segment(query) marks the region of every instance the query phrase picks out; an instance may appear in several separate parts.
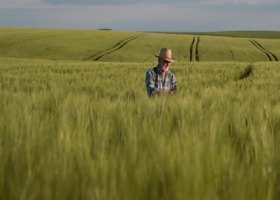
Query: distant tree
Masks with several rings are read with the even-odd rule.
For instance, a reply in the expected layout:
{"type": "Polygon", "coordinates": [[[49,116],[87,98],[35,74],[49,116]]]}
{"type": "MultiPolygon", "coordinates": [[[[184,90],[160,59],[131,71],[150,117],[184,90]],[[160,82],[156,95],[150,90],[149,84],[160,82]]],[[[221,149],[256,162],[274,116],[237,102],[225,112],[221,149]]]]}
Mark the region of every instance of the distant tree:
{"type": "Polygon", "coordinates": [[[107,28],[102,28],[97,30],[106,30],[111,31],[113,29],[107,28]]]}

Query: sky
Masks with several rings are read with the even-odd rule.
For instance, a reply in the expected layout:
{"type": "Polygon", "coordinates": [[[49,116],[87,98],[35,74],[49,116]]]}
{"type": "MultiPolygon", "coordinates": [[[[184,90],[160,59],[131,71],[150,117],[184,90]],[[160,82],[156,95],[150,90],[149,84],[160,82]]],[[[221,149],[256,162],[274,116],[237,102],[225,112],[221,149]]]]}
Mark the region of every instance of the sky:
{"type": "Polygon", "coordinates": [[[87,29],[94,29],[109,28],[114,30],[127,31],[192,32],[222,31],[245,30],[269,30],[280,31],[280,0],[0,0],[0,27],[23,27],[46,28],[87,29]]]}

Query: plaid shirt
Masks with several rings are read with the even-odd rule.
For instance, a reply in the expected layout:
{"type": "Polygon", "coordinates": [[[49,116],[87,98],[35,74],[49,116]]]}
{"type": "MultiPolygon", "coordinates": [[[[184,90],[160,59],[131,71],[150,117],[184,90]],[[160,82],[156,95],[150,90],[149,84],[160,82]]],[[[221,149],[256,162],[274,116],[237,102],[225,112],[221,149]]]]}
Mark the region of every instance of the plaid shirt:
{"type": "Polygon", "coordinates": [[[150,69],[146,72],[146,85],[147,91],[150,96],[159,91],[170,92],[176,92],[177,90],[177,81],[174,75],[169,71],[167,71],[165,76],[165,80],[163,80],[163,78],[162,74],[160,70],[157,65],[157,67],[150,69]],[[154,73],[157,73],[157,82],[156,79],[156,74],[154,73]]]}

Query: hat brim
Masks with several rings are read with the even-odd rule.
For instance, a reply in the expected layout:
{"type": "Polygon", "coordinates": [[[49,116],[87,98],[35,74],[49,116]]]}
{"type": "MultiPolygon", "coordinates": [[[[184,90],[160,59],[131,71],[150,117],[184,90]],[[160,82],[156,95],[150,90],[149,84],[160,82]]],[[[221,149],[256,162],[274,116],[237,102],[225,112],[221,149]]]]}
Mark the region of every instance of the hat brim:
{"type": "Polygon", "coordinates": [[[169,62],[175,62],[177,60],[174,58],[166,58],[159,56],[155,55],[155,57],[161,58],[169,62]]]}

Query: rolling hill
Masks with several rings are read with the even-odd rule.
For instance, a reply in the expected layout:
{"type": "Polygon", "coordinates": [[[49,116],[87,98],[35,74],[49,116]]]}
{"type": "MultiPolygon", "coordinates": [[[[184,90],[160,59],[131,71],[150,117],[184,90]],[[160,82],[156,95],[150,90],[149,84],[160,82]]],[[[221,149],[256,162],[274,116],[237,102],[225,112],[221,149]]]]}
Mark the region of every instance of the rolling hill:
{"type": "MultiPolygon", "coordinates": [[[[280,39],[268,39],[253,37],[261,34],[252,32],[250,38],[248,32],[237,32],[235,37],[227,37],[235,35],[233,32],[225,34],[221,36],[201,35],[153,33],[112,31],[100,30],[78,30],[56,29],[11,28],[0,28],[0,57],[42,59],[58,60],[95,61],[120,62],[138,62],[155,61],[155,56],[161,47],[167,47],[173,49],[173,54],[177,61],[182,62],[236,61],[241,62],[276,61],[280,60],[280,39]]],[[[271,38],[278,38],[274,35],[280,36],[278,31],[273,34],[270,33],[271,38]]],[[[262,34],[267,38],[267,31],[262,34]]]]}

